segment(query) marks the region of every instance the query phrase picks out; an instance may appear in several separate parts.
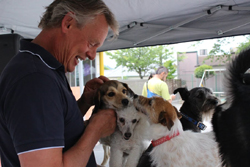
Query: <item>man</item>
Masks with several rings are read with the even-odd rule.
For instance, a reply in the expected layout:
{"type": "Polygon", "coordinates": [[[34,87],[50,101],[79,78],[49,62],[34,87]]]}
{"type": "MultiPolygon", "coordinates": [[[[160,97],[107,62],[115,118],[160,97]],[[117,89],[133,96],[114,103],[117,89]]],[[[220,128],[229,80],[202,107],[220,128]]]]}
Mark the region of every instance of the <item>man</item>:
{"type": "Polygon", "coordinates": [[[166,67],[162,66],[156,70],[156,71],[155,75],[145,83],[143,88],[142,95],[146,97],[159,96],[160,96],[169,101],[170,102],[172,102],[172,98],[173,100],[175,97],[175,95],[171,95],[169,94],[169,90],[167,85],[165,81],[168,74],[168,70],[166,67]]]}
{"type": "Polygon", "coordinates": [[[0,79],[0,155],[2,163],[2,167],[22,166],[23,167],[57,167],[62,166],[81,167],[85,166],[92,167],[96,166],[95,158],[92,150],[100,138],[109,135],[114,132],[116,125],[116,118],[114,110],[101,110],[91,118],[87,127],[84,126],[82,117],[93,103],[93,99],[96,89],[103,83],[108,80],[106,77],[100,77],[89,81],[85,86],[84,93],[78,102],[75,101],[65,76],[65,72],[72,72],[77,64],[79,59],[84,60],[88,58],[92,61],[96,56],[96,49],[102,45],[107,35],[109,27],[114,32],[114,36],[118,35],[118,25],[113,15],[106,5],[100,0],[56,0],[46,8],[47,9],[43,16],[39,25],[42,29],[39,35],[32,41],[22,40],[19,53],[11,60],[2,73],[0,79]]]}

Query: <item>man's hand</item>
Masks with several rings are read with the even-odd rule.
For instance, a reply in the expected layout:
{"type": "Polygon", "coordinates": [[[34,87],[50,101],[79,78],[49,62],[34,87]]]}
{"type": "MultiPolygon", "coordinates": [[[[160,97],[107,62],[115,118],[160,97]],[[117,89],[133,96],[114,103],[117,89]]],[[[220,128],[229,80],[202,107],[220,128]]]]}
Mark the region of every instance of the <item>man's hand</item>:
{"type": "Polygon", "coordinates": [[[84,88],[84,91],[82,95],[78,101],[77,102],[80,109],[83,115],[85,115],[85,114],[89,108],[93,105],[94,105],[94,97],[98,88],[105,82],[109,80],[108,78],[104,76],[100,76],[100,77],[89,80],[86,84],[84,88]]]}
{"type": "Polygon", "coordinates": [[[95,115],[94,113],[90,119],[89,118],[89,123],[87,127],[87,128],[91,128],[93,132],[94,132],[100,135],[98,136],[101,138],[111,135],[115,130],[116,128],[116,114],[114,110],[109,109],[105,109],[103,110],[99,110],[95,115]]]}

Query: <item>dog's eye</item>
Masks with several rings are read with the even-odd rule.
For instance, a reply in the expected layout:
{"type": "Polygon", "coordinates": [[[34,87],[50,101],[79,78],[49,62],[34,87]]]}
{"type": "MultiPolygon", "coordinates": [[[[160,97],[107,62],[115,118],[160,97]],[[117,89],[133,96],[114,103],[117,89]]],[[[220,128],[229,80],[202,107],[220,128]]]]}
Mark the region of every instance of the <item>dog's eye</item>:
{"type": "Polygon", "coordinates": [[[195,97],[200,98],[202,98],[202,94],[200,93],[195,97]]]}
{"type": "Polygon", "coordinates": [[[123,122],[124,124],[125,120],[124,118],[120,118],[119,120],[122,124],[123,122]]]}
{"type": "Polygon", "coordinates": [[[123,88],[122,93],[126,94],[126,89],[124,89],[123,88]]]}
{"type": "Polygon", "coordinates": [[[137,119],[133,119],[132,122],[133,124],[137,122],[137,119]]]}
{"type": "Polygon", "coordinates": [[[152,99],[150,99],[148,103],[151,107],[152,104],[152,99]]]}
{"type": "Polygon", "coordinates": [[[110,97],[112,97],[116,94],[113,92],[112,92],[108,93],[109,98],[110,97]]]}

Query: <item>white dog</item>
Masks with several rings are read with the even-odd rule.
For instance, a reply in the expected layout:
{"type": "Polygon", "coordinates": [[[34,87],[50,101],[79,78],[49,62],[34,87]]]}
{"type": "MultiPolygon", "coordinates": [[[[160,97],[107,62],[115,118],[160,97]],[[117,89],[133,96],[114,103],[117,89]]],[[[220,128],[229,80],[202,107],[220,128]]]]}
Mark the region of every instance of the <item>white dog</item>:
{"type": "Polygon", "coordinates": [[[152,159],[153,163],[156,167],[198,167],[202,166],[207,167],[220,167],[222,163],[219,156],[219,152],[217,144],[214,139],[215,137],[213,132],[205,133],[197,133],[190,131],[183,131],[182,125],[180,121],[181,116],[175,107],[174,107],[167,101],[160,97],[146,98],[142,96],[138,96],[134,101],[135,106],[141,111],[147,115],[151,123],[151,134],[153,139],[152,143],[154,147],[150,155],[152,159]]]}
{"type": "Polygon", "coordinates": [[[148,146],[147,139],[146,141],[148,134],[149,124],[148,120],[146,116],[140,112],[139,113],[133,105],[129,106],[124,109],[117,112],[117,122],[118,130],[115,131],[111,136],[111,140],[110,147],[111,145],[110,163],[110,167],[136,167],[140,157],[142,153],[146,148],[148,146]]]}

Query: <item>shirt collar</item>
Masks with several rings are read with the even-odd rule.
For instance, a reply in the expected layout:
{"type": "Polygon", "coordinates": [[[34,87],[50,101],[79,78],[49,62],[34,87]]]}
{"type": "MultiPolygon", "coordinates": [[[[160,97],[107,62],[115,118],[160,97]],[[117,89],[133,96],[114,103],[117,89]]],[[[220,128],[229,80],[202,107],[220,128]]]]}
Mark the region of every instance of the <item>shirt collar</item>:
{"type": "Polygon", "coordinates": [[[55,57],[42,47],[36,44],[31,42],[31,39],[21,39],[20,44],[20,52],[27,52],[37,56],[50,68],[53,69],[57,69],[62,68],[64,71],[64,67],[55,57]]]}

